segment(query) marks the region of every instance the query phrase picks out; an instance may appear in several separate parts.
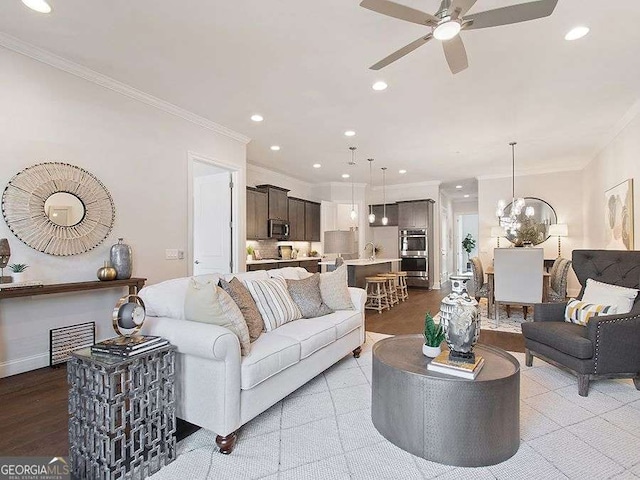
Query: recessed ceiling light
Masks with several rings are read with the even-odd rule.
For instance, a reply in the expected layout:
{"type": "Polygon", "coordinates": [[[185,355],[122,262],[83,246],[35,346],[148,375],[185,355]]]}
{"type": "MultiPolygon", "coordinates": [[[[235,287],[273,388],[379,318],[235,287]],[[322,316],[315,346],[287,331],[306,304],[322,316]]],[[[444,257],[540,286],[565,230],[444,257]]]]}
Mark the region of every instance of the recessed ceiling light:
{"type": "Polygon", "coordinates": [[[319,169],[320,167],[321,169],[321,164],[317,163],[315,164],[313,164],[313,168],[319,169]]]}
{"type": "Polygon", "coordinates": [[[399,173],[402,174],[406,174],[407,172],[407,170],[403,169],[399,170],[399,173]]]}
{"type": "Polygon", "coordinates": [[[346,179],[351,177],[350,176],[350,175],[346,173],[344,174],[342,174],[342,178],[346,179]]]}
{"type": "Polygon", "coordinates": [[[377,91],[381,91],[386,89],[388,88],[388,84],[386,82],[382,81],[376,81],[372,86],[373,90],[377,91]]]}
{"type": "Polygon", "coordinates": [[[252,121],[257,122],[262,122],[264,119],[262,115],[258,114],[254,114],[250,117],[252,121]]]}
{"type": "Polygon", "coordinates": [[[351,130],[348,130],[344,132],[344,135],[348,137],[352,137],[356,135],[356,132],[351,130]]]}
{"type": "Polygon", "coordinates": [[[281,147],[277,145],[273,145],[269,148],[273,151],[279,151],[281,147]]]}
{"type": "Polygon", "coordinates": [[[590,30],[588,27],[584,26],[578,26],[569,31],[565,36],[565,40],[571,41],[576,40],[582,38],[588,34],[590,30]]]}
{"type": "Polygon", "coordinates": [[[464,187],[461,185],[456,185],[455,188],[457,189],[461,189],[464,187]]]}
{"type": "Polygon", "coordinates": [[[469,194],[465,194],[464,197],[464,198],[468,198],[471,196],[469,194]]]}
{"type": "Polygon", "coordinates": [[[44,0],[22,0],[22,3],[31,9],[37,12],[42,13],[50,13],[52,10],[51,6],[44,0]]]}

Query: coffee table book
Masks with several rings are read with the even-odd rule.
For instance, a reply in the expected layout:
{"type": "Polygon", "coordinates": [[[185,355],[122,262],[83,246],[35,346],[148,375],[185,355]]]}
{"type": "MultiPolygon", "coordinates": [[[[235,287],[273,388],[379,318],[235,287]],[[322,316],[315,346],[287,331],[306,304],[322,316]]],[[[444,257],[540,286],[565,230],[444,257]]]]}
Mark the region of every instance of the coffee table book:
{"type": "Polygon", "coordinates": [[[152,336],[141,336],[123,337],[116,337],[105,340],[96,344],[91,347],[92,352],[106,354],[111,354],[126,357],[139,354],[167,345],[168,341],[162,337],[152,336]]]}
{"type": "Polygon", "coordinates": [[[477,355],[474,363],[466,363],[456,362],[449,360],[449,351],[445,351],[435,358],[427,365],[427,369],[431,371],[473,380],[475,379],[481,370],[484,364],[484,358],[477,355]]]}

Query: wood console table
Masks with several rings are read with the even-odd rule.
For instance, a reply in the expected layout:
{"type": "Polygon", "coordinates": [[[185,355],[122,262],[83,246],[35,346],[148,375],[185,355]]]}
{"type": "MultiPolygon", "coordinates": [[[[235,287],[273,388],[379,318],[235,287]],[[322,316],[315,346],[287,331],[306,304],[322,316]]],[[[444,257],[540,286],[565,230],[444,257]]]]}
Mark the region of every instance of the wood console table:
{"type": "Polygon", "coordinates": [[[30,296],[78,292],[121,287],[128,287],[130,294],[137,294],[139,290],[143,288],[147,278],[132,278],[124,280],[75,282],[70,283],[52,284],[47,284],[40,286],[29,286],[12,288],[0,289],[0,300],[3,299],[30,296]]]}

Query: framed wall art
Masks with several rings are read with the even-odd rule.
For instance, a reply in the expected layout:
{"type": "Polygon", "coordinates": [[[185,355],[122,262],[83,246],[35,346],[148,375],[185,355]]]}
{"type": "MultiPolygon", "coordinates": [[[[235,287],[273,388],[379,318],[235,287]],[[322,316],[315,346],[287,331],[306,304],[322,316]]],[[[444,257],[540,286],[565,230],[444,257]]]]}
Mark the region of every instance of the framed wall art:
{"type": "Polygon", "coordinates": [[[611,188],[605,192],[605,241],[606,249],[615,250],[634,250],[634,227],[633,196],[633,180],[629,179],[611,188]]]}

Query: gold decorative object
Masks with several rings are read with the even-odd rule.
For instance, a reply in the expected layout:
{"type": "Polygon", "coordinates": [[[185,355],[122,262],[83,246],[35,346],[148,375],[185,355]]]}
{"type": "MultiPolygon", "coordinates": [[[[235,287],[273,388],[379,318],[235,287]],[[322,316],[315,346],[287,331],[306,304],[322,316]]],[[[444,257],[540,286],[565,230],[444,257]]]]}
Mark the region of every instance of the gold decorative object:
{"type": "Polygon", "coordinates": [[[103,267],[99,268],[97,272],[97,276],[100,281],[111,281],[116,279],[117,273],[116,269],[108,265],[108,262],[105,262],[103,267]]]}
{"type": "Polygon", "coordinates": [[[115,211],[112,199],[107,189],[94,175],[79,167],[63,163],[40,163],[29,167],[15,175],[9,182],[4,191],[2,198],[2,209],[5,220],[14,235],[23,242],[38,251],[52,255],[61,256],[75,255],[89,251],[99,245],[110,234],[115,218],[115,211]]]}
{"type": "MultiPolygon", "coordinates": [[[[117,334],[126,337],[130,337],[140,332],[146,315],[145,305],[142,299],[136,295],[127,295],[119,299],[112,313],[112,324],[114,329],[117,334]],[[122,329],[127,330],[125,333],[122,329]]],[[[122,344],[132,344],[129,339],[122,344]]],[[[144,338],[140,336],[140,342],[144,338]]]]}

